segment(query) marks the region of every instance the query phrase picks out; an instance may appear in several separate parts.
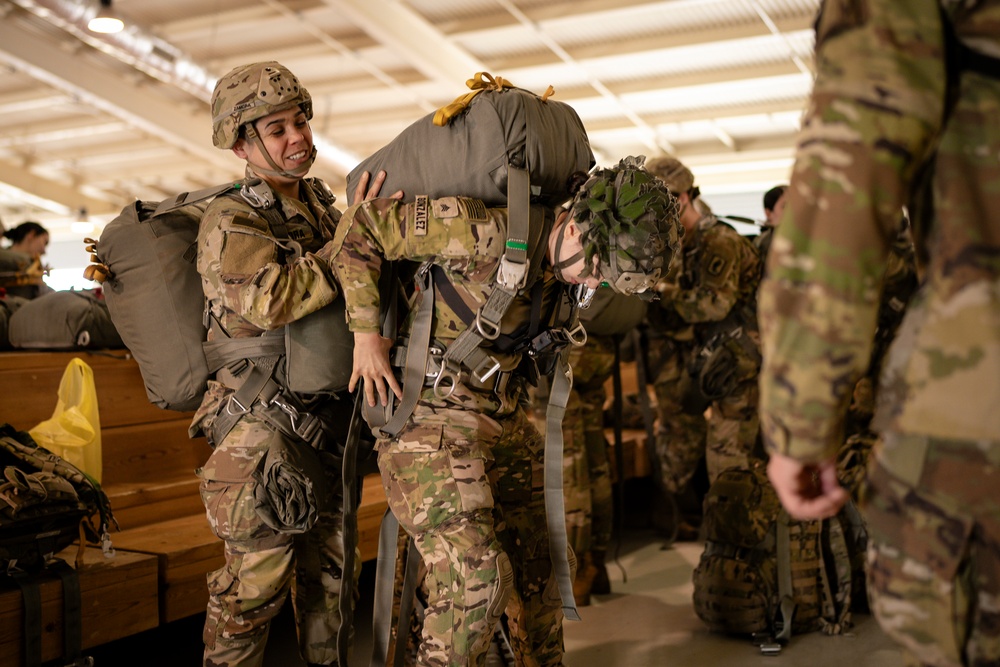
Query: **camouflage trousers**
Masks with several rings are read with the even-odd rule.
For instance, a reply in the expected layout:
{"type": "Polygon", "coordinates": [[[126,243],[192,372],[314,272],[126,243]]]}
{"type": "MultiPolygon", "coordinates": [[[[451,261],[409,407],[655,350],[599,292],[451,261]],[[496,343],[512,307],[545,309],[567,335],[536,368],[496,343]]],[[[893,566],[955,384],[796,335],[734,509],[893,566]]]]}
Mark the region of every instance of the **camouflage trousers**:
{"type": "MultiPolygon", "coordinates": [[[[225,542],[225,565],[208,575],[209,599],[203,637],[205,645],[204,660],[206,667],[261,666],[269,627],[291,590],[301,657],[308,663],[337,664],[336,637],[341,624],[339,608],[344,552],[340,498],[334,505],[339,511],[322,513],[314,527],[304,534],[277,533],[260,519],[255,511],[252,474],[274,440],[284,436],[253,416],[241,419],[200,470],[202,497],[213,532],[225,542]]],[[[334,464],[326,466],[330,488],[341,490],[340,467],[334,464]]],[[[360,575],[360,558],[356,558],[357,565],[355,579],[360,575]]]]}
{"type": "Polygon", "coordinates": [[[688,484],[705,452],[707,425],[704,413],[691,414],[685,410],[686,397],[691,390],[691,379],[687,370],[688,346],[667,342],[660,356],[660,367],[654,382],[657,404],[656,453],[660,468],[657,472],[665,488],[672,493],[678,493],[688,484]]]}
{"type": "Polygon", "coordinates": [[[591,550],[606,551],[611,542],[613,522],[613,500],[607,441],[604,433],[603,414],[606,399],[605,382],[612,375],[614,360],[614,341],[609,337],[591,336],[583,347],[571,349],[569,359],[573,372],[573,387],[568,400],[564,421],[564,457],[563,482],[568,540],[575,553],[581,555],[591,550]]]}
{"type": "Polygon", "coordinates": [[[708,414],[691,414],[687,407],[695,380],[688,372],[688,360],[694,351],[685,345],[676,345],[672,352],[661,355],[661,366],[654,383],[657,399],[658,424],[656,436],[656,449],[661,478],[667,490],[677,493],[684,489],[694,474],[701,458],[705,455],[708,471],[709,483],[713,482],[724,469],[731,467],[747,468],[759,431],[757,378],[753,377],[740,382],[725,396],[712,402],[708,414]]]}
{"type": "Polygon", "coordinates": [[[865,511],[869,530],[868,570],[871,607],[884,631],[904,647],[908,664],[948,667],[1000,665],[1000,483],[1000,442],[961,441],[887,433],[876,453],[870,472],[865,511]]]}
{"type": "Polygon", "coordinates": [[[379,467],[391,510],[413,541],[426,567],[427,602],[417,664],[434,667],[484,665],[489,644],[502,613],[507,613],[512,645],[520,666],[562,665],[562,605],[550,558],[544,501],[543,474],[544,440],[514,400],[501,405],[493,393],[474,390],[461,383],[447,400],[436,399],[432,388],[424,391],[410,419],[396,438],[377,442],[379,467]]]}

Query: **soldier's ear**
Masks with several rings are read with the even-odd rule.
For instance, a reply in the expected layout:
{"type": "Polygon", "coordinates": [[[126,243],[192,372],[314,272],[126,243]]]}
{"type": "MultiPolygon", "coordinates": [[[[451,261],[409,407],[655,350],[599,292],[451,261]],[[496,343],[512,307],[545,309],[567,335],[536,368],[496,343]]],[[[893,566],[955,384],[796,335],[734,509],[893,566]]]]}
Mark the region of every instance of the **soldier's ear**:
{"type": "Polygon", "coordinates": [[[241,159],[246,160],[248,156],[247,149],[247,144],[246,140],[242,138],[238,138],[233,146],[231,150],[235,155],[241,159]]]}

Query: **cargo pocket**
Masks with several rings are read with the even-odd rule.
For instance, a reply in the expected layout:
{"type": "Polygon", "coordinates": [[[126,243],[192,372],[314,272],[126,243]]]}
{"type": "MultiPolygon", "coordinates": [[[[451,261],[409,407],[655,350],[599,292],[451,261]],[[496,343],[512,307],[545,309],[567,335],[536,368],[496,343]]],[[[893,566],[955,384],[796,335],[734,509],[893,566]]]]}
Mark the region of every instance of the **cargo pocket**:
{"type": "Polygon", "coordinates": [[[215,450],[198,474],[201,478],[200,491],[209,523],[214,533],[222,540],[247,540],[273,535],[273,531],[260,520],[255,509],[253,472],[267,451],[266,447],[222,447],[215,450]]]}
{"type": "Polygon", "coordinates": [[[403,434],[399,439],[380,449],[379,464],[384,484],[389,492],[389,505],[402,526],[410,532],[421,532],[438,527],[460,514],[493,507],[493,497],[486,474],[486,461],[481,447],[472,445],[469,440],[456,437],[455,430],[442,424],[424,424],[403,434]]]}

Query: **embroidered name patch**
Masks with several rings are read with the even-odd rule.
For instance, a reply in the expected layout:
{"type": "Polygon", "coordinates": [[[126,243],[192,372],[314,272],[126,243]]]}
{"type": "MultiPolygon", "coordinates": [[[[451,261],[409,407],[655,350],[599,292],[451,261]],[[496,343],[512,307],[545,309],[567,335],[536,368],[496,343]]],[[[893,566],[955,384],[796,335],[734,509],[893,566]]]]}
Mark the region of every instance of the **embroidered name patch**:
{"type": "Polygon", "coordinates": [[[419,195],[415,198],[414,209],[414,236],[425,236],[427,233],[429,197],[426,195],[419,195]]]}

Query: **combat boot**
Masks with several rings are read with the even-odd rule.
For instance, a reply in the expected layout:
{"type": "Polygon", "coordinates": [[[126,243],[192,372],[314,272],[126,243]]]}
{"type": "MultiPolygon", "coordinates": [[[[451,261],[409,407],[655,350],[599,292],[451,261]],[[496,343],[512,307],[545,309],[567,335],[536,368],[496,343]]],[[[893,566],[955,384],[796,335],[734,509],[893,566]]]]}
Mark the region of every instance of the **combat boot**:
{"type": "Polygon", "coordinates": [[[590,605],[590,598],[592,590],[593,581],[597,573],[597,569],[593,564],[591,552],[587,551],[584,555],[578,565],[577,573],[573,583],[573,592],[576,605],[581,607],[590,605]]]}
{"type": "Polygon", "coordinates": [[[596,571],[595,575],[592,582],[591,593],[597,595],[606,595],[611,593],[611,586],[605,562],[605,556],[606,552],[603,550],[592,550],[590,553],[592,562],[596,571]]]}

